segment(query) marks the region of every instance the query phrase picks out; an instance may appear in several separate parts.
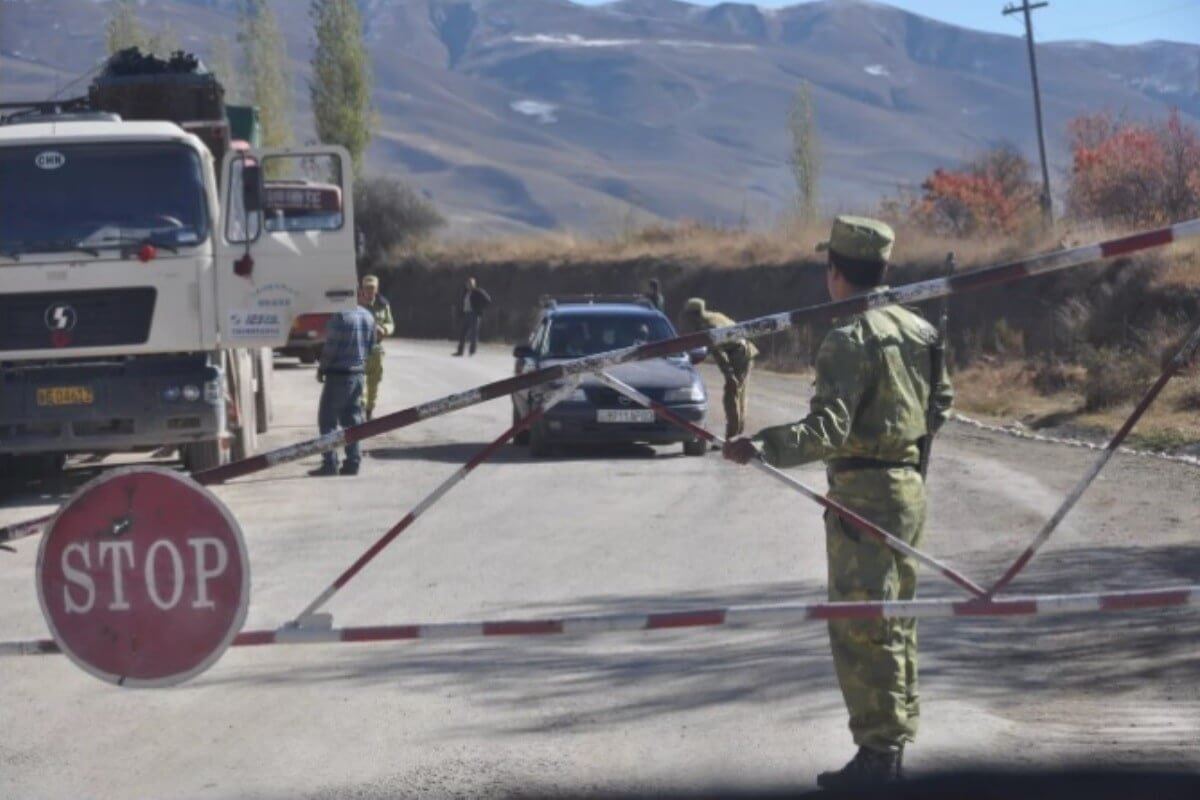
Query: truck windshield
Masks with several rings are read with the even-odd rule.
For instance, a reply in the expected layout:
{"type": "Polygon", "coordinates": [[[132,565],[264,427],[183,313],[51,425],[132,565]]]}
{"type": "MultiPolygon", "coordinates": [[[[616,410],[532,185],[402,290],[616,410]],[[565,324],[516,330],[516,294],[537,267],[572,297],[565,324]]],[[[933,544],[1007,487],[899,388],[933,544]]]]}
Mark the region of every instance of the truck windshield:
{"type": "Polygon", "coordinates": [[[23,253],[81,250],[97,253],[99,248],[125,246],[144,240],[170,248],[196,246],[208,236],[208,219],[200,158],[191,148],[169,143],[63,144],[5,147],[0,149],[0,254],[16,257],[23,253]]]}

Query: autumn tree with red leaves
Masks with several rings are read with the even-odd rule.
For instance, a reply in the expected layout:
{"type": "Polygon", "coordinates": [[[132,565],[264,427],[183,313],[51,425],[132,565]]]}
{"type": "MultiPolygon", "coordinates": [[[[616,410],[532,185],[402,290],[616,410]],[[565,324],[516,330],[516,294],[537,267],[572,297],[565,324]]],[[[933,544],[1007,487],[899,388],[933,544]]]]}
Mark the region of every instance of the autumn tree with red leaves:
{"type": "Polygon", "coordinates": [[[1107,112],[1077,117],[1069,123],[1068,134],[1073,157],[1071,177],[1067,198],[1068,213],[1079,219],[1093,219],[1132,226],[1165,224],[1200,215],[1200,133],[1195,126],[1184,122],[1176,109],[1163,120],[1144,124],[1119,118],[1107,112]]]}
{"type": "Polygon", "coordinates": [[[935,234],[957,237],[1002,235],[1015,233],[1037,218],[1039,185],[1032,179],[1032,165],[1011,146],[1001,146],[985,152],[960,170],[937,169],[921,184],[921,196],[912,199],[902,213],[908,220],[935,234]]]}

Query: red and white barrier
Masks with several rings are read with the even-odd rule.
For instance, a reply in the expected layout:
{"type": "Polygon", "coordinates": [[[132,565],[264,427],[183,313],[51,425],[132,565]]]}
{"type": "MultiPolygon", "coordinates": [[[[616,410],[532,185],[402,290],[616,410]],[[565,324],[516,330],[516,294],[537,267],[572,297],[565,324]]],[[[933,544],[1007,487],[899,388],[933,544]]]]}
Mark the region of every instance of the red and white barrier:
{"type": "MultiPolygon", "coordinates": [[[[356,643],[430,639],[439,640],[521,636],[578,635],[694,628],[776,626],[811,621],[895,618],[930,619],[934,618],[1001,617],[1131,611],[1200,605],[1200,585],[1136,591],[966,600],[937,599],[885,602],[793,603],[742,605],[678,611],[640,612],[569,616],[554,618],[388,625],[338,628],[283,627],[277,630],[242,631],[234,640],[233,647],[274,645],[356,643]]],[[[0,656],[48,655],[59,652],[52,639],[0,643],[0,656]]]]}

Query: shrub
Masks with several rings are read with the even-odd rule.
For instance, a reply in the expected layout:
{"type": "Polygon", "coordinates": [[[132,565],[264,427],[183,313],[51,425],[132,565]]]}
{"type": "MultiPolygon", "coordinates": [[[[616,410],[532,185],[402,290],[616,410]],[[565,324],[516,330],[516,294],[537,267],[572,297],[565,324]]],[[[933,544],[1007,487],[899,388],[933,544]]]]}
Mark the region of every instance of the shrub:
{"type": "Polygon", "coordinates": [[[1129,348],[1101,348],[1090,352],[1085,359],[1087,373],[1084,385],[1084,409],[1091,412],[1107,409],[1128,401],[1142,394],[1157,373],[1157,365],[1154,358],[1150,357],[1143,351],[1129,348]]]}
{"type": "Polygon", "coordinates": [[[408,186],[390,176],[357,180],[354,189],[355,225],[359,243],[359,260],[361,264],[374,265],[385,259],[393,250],[424,238],[444,223],[444,219],[433,205],[408,186]]]}
{"type": "Polygon", "coordinates": [[[1039,187],[1031,178],[1032,170],[1030,163],[1011,146],[1000,146],[984,153],[960,170],[937,169],[921,184],[922,194],[906,203],[891,203],[892,208],[929,233],[957,237],[1010,235],[1018,232],[1036,218],[1039,187]]]}
{"type": "Polygon", "coordinates": [[[1069,122],[1068,132],[1073,161],[1067,201],[1069,213],[1078,219],[1095,219],[1132,226],[1172,222],[1200,215],[1200,131],[1183,121],[1178,111],[1173,109],[1166,119],[1150,123],[1133,122],[1105,113],[1080,116],[1069,122]]]}

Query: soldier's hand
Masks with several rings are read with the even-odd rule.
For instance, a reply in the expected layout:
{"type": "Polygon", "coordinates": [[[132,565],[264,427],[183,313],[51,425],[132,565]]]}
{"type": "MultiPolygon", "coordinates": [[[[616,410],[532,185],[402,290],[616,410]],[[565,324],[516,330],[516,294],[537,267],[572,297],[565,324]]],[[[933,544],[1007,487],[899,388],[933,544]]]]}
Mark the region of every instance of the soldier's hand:
{"type": "Polygon", "coordinates": [[[725,443],[722,453],[725,459],[744,465],[753,459],[757,458],[759,454],[758,449],[750,439],[745,437],[740,437],[725,443]]]}
{"type": "Polygon", "coordinates": [[[376,339],[379,340],[386,338],[386,331],[384,327],[377,325],[376,328],[376,339]]]}

